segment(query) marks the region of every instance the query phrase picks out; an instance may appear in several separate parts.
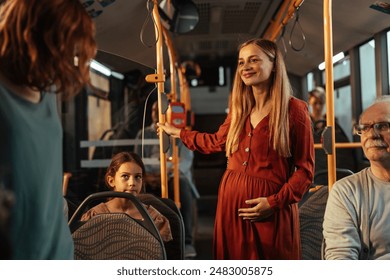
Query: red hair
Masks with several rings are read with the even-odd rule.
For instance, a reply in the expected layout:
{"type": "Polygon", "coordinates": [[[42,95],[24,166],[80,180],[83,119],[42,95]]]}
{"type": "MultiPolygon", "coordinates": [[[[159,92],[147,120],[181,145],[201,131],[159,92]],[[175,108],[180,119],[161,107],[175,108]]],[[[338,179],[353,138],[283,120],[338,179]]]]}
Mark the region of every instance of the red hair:
{"type": "Polygon", "coordinates": [[[95,31],[94,22],[82,5],[79,0],[8,0],[0,7],[0,70],[3,76],[15,84],[29,87],[40,91],[49,90],[50,87],[55,86],[55,91],[60,92],[66,96],[76,95],[84,85],[89,83],[89,63],[96,53],[96,44],[94,39],[95,31]],[[77,67],[74,62],[76,55],[78,59],[77,67]]]}

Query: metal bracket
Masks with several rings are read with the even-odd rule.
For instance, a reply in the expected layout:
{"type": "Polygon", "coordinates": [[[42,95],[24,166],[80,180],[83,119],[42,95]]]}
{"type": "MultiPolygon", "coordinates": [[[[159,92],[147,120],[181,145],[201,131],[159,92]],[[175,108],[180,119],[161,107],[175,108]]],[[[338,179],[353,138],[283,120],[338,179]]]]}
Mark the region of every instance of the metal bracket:
{"type": "Polygon", "coordinates": [[[170,137],[164,130],[163,135],[163,139],[162,143],[163,151],[165,154],[169,151],[170,147],[170,137]]]}
{"type": "Polygon", "coordinates": [[[333,149],[332,136],[332,131],[333,127],[331,126],[326,126],[321,135],[322,148],[326,154],[332,154],[333,149]]]}
{"type": "Polygon", "coordinates": [[[165,82],[165,75],[163,74],[148,74],[150,75],[146,75],[145,79],[148,83],[165,82]]]}

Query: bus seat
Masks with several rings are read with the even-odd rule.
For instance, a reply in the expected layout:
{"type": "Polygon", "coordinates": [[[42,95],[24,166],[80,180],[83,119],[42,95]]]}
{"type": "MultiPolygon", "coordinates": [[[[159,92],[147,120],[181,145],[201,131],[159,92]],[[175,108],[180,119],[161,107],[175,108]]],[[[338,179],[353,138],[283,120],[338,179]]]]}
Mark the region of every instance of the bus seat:
{"type": "Polygon", "coordinates": [[[64,172],[63,179],[63,184],[62,189],[64,198],[67,194],[68,188],[70,178],[72,175],[72,173],[68,172],[64,172]]]}
{"type": "Polygon", "coordinates": [[[66,198],[70,177],[73,175],[69,172],[64,172],[63,177],[62,193],[63,193],[64,208],[63,209],[66,220],[68,221],[69,214],[70,212],[69,207],[69,203],[67,199],[66,198]]]}
{"type": "Polygon", "coordinates": [[[323,229],[322,225],[328,196],[328,186],[316,186],[317,190],[311,193],[309,197],[305,201],[303,204],[299,205],[300,231],[301,237],[301,243],[302,259],[307,260],[321,260],[321,248],[323,237],[323,229]]]}
{"type": "MultiPolygon", "coordinates": [[[[327,169],[323,169],[316,172],[315,171],[314,178],[314,183],[320,185],[329,185],[327,184],[328,176],[328,171],[327,169]]],[[[352,170],[343,168],[336,168],[336,179],[338,180],[347,176],[355,174],[354,173],[352,170]]]]}
{"type": "Polygon", "coordinates": [[[139,194],[138,198],[142,203],[153,206],[155,208],[163,215],[169,220],[173,239],[170,241],[164,243],[165,248],[168,260],[180,260],[184,259],[185,237],[184,226],[183,219],[179,210],[173,200],[166,198],[160,198],[152,194],[145,193],[143,194],[139,194]]]}
{"type": "MultiPolygon", "coordinates": [[[[185,242],[185,230],[183,218],[179,208],[173,200],[168,198],[159,198],[167,205],[179,216],[180,220],[181,235],[183,240],[182,241],[182,248],[183,256],[181,257],[185,258],[184,254],[185,242]]],[[[196,216],[197,210],[196,212],[196,207],[194,211],[195,212],[194,216],[196,216]]],[[[196,204],[196,203],[197,202],[193,203],[196,204]]]]}
{"type": "Polygon", "coordinates": [[[157,229],[148,213],[139,200],[133,195],[126,193],[108,191],[93,194],[89,196],[82,202],[73,215],[69,222],[69,225],[74,241],[75,250],[74,259],[93,260],[117,260],[121,259],[132,260],[166,260],[166,254],[163,242],[157,229]],[[99,214],[86,221],[80,221],[82,214],[87,210],[89,205],[94,201],[106,199],[112,197],[119,197],[126,198],[132,201],[143,217],[142,221],[134,219],[125,213],[109,213],[99,214]]]}

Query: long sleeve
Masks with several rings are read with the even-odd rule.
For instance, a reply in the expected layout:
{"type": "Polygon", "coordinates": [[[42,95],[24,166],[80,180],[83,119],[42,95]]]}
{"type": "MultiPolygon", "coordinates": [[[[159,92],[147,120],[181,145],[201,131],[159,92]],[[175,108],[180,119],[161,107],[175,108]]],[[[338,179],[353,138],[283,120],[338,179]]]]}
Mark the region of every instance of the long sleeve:
{"type": "Polygon", "coordinates": [[[171,230],[169,220],[164,216],[157,210],[152,206],[150,205],[144,205],[153,221],[159,231],[163,241],[167,242],[173,239],[171,230]]]}
{"type": "Polygon", "coordinates": [[[314,148],[311,123],[306,103],[293,98],[290,103],[290,115],[289,119],[290,123],[290,132],[292,159],[292,174],[277,194],[268,197],[268,200],[272,208],[281,208],[289,204],[299,202],[303,195],[307,190],[313,179],[314,167],[314,148]]]}
{"type": "Polygon", "coordinates": [[[100,203],[83,214],[80,220],[81,221],[86,221],[90,219],[98,214],[104,213],[108,213],[110,212],[108,208],[105,203],[100,203]]]}
{"type": "Polygon", "coordinates": [[[191,150],[196,150],[202,153],[207,154],[211,153],[216,152],[224,151],[225,147],[226,140],[231,120],[229,114],[222,125],[221,125],[216,133],[202,133],[197,131],[193,131],[181,130],[180,137],[184,145],[191,150]]]}
{"type": "Polygon", "coordinates": [[[353,187],[346,187],[351,184],[345,180],[334,183],[331,191],[330,191],[325,212],[323,228],[324,228],[325,248],[325,259],[333,260],[338,259],[348,259],[357,260],[361,249],[360,234],[358,230],[359,226],[357,218],[357,212],[352,200],[356,200],[356,194],[352,191],[353,187]]]}

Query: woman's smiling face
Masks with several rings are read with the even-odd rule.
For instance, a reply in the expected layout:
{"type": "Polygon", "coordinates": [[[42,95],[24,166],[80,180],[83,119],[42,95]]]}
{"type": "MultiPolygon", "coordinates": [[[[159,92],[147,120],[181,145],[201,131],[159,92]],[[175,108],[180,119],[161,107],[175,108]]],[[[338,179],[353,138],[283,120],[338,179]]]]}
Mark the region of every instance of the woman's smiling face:
{"type": "Polygon", "coordinates": [[[263,83],[268,83],[274,67],[274,63],[270,59],[257,45],[253,44],[249,44],[241,49],[239,53],[238,68],[241,78],[246,86],[254,86],[259,85],[263,83]]]}

